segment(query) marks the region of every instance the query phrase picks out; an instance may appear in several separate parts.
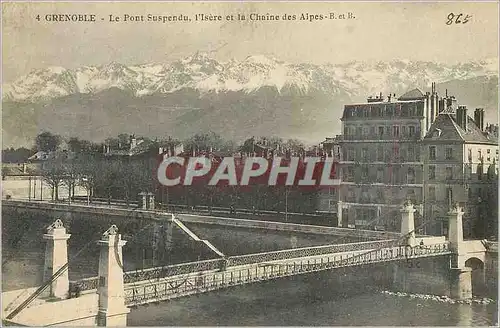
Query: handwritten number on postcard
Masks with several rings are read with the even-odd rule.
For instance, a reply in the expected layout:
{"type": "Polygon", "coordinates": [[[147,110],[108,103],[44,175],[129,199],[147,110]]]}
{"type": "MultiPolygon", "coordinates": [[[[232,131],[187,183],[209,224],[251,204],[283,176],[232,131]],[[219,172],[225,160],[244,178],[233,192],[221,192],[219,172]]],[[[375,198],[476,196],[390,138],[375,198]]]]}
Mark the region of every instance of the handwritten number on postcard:
{"type": "Polygon", "coordinates": [[[463,24],[465,24],[471,20],[472,16],[467,14],[465,15],[461,13],[459,14],[449,13],[447,17],[446,25],[463,24]]]}

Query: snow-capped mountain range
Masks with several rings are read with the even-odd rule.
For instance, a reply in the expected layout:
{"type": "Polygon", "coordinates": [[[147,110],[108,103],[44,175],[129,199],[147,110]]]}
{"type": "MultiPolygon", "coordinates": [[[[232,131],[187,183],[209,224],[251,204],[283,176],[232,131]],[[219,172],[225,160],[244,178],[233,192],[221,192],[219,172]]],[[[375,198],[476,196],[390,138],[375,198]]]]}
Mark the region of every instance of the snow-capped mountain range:
{"type": "Polygon", "coordinates": [[[170,63],[160,64],[155,63],[127,66],[114,62],[101,66],[87,66],[74,69],[68,69],[61,67],[51,67],[35,70],[2,87],[3,101],[28,102],[39,102],[76,94],[94,94],[113,88],[129,92],[136,97],[158,94],[168,94],[187,88],[196,90],[202,94],[211,92],[220,93],[235,91],[251,93],[263,87],[275,87],[279,93],[282,89],[291,88],[300,93],[307,93],[313,89],[332,96],[343,92],[353,99],[381,92],[403,92],[410,88],[418,87],[425,88],[433,82],[441,83],[452,80],[463,80],[483,76],[498,76],[498,59],[491,59],[452,65],[404,60],[396,60],[388,62],[352,62],[344,64],[328,64],[322,65],[286,63],[275,58],[258,55],[250,56],[241,61],[234,60],[219,62],[205,53],[196,53],[193,55],[170,63]]]}

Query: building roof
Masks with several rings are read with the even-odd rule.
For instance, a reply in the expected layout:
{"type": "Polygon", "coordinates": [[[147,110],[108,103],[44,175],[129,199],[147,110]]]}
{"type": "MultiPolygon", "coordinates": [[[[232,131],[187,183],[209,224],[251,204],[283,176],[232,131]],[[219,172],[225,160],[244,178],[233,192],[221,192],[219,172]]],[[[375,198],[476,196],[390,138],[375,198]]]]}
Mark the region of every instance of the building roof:
{"type": "Polygon", "coordinates": [[[417,88],[416,88],[407,92],[398,98],[398,100],[411,100],[423,98],[424,96],[423,92],[417,88]]]}
{"type": "Polygon", "coordinates": [[[484,133],[478,128],[473,119],[469,116],[467,116],[467,129],[465,130],[456,123],[455,115],[447,113],[440,113],[432,124],[423,141],[450,141],[470,143],[498,144],[498,140],[493,135],[484,133]]]}
{"type": "Polygon", "coordinates": [[[140,139],[134,147],[126,149],[112,149],[104,155],[109,156],[135,156],[143,154],[153,150],[151,149],[157,145],[153,142],[149,140],[144,140],[140,139]]]}

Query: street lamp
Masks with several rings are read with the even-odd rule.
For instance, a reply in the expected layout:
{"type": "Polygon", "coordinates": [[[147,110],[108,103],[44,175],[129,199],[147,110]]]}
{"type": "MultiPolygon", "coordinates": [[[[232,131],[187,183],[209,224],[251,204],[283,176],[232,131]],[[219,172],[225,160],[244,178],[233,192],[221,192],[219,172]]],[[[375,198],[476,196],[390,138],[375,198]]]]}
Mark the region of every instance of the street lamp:
{"type": "Polygon", "coordinates": [[[30,175],[28,177],[29,181],[29,185],[28,198],[30,202],[31,200],[31,177],[30,175]]]}
{"type": "Polygon", "coordinates": [[[288,222],[288,197],[289,191],[287,187],[285,187],[285,222],[288,222]]]}

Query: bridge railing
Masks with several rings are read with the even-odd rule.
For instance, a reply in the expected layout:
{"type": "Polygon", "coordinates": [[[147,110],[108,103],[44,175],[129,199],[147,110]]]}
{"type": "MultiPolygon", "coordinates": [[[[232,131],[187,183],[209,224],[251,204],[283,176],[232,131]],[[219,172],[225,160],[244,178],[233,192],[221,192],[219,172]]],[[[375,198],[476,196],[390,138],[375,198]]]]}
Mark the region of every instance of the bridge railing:
{"type": "Polygon", "coordinates": [[[140,281],[158,279],[183,274],[194,273],[204,271],[220,269],[224,265],[229,266],[233,266],[249,264],[268,261],[319,255],[331,253],[336,253],[388,247],[394,246],[395,240],[386,240],[384,241],[373,241],[357,243],[344,244],[320,246],[309,247],[261,253],[227,257],[226,259],[214,259],[166,266],[126,272],[124,278],[124,283],[132,283],[140,281]]]}
{"type": "Polygon", "coordinates": [[[185,263],[167,266],[144,269],[126,272],[124,274],[124,283],[132,283],[140,281],[149,280],[159,279],[172,276],[197,272],[204,271],[219,269],[221,265],[221,259],[213,259],[209,260],[185,263]]]}
{"type": "Polygon", "coordinates": [[[382,241],[374,241],[354,243],[319,246],[291,249],[269,252],[244,255],[230,257],[228,265],[231,266],[248,264],[268,261],[288,259],[320,255],[331,253],[337,253],[372,249],[388,247],[394,246],[396,241],[394,240],[384,240],[382,241]]]}
{"type": "Polygon", "coordinates": [[[97,289],[98,287],[99,281],[99,277],[89,277],[91,278],[86,278],[73,281],[69,281],[70,291],[71,291],[77,292],[75,291],[81,292],[89,290],[97,289]]]}

